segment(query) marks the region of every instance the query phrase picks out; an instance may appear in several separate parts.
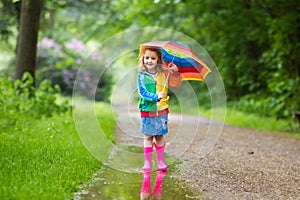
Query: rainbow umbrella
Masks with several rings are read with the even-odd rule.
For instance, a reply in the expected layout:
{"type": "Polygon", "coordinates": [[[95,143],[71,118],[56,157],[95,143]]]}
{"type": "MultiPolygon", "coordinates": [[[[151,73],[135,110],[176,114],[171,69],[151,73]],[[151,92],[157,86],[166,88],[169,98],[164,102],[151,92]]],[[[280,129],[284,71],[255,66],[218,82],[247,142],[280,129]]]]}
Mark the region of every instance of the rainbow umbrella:
{"type": "Polygon", "coordinates": [[[173,62],[178,67],[178,71],[180,72],[183,79],[184,80],[191,80],[204,81],[205,78],[211,71],[201,58],[192,51],[189,46],[186,45],[173,40],[169,41],[153,41],[147,42],[141,45],[142,46],[151,46],[160,47],[162,50],[163,57],[164,61],[167,65],[171,62],[173,62]]]}

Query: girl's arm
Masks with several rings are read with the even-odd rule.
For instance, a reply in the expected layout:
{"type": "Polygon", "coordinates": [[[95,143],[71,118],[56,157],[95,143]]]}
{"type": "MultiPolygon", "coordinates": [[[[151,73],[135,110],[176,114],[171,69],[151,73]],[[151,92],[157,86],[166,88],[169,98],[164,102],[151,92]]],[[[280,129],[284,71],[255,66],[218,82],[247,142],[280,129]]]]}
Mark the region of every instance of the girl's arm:
{"type": "Polygon", "coordinates": [[[140,96],[146,100],[156,102],[160,101],[159,100],[158,94],[152,93],[147,90],[143,81],[144,75],[142,73],[138,73],[137,81],[137,85],[138,91],[140,96]]]}

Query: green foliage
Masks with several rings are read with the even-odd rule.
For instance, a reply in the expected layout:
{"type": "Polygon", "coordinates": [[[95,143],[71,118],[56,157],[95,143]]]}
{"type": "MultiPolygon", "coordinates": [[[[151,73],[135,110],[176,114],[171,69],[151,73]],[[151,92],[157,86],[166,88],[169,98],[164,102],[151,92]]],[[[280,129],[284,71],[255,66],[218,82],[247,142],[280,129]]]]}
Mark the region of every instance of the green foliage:
{"type": "Polygon", "coordinates": [[[25,73],[22,80],[14,80],[10,78],[0,75],[0,107],[1,111],[0,118],[0,129],[4,129],[13,126],[20,126],[29,119],[36,119],[45,117],[49,117],[53,115],[63,113],[70,110],[70,106],[65,102],[60,105],[56,104],[56,94],[60,93],[59,87],[52,87],[50,82],[47,80],[45,80],[39,84],[39,86],[35,88],[33,83],[33,79],[29,73],[25,73]]]}
{"type": "Polygon", "coordinates": [[[14,27],[13,25],[17,23],[17,9],[20,9],[20,2],[6,1],[2,1],[4,0],[0,1],[0,11],[1,15],[0,22],[0,38],[5,40],[7,41],[9,37],[10,36],[12,35],[14,27]]]}
{"type": "MultiPolygon", "coordinates": [[[[239,110],[251,110],[262,115],[271,115],[278,118],[286,118],[291,116],[291,111],[300,109],[299,95],[300,72],[299,68],[300,42],[300,17],[299,13],[300,7],[300,1],[288,0],[265,0],[247,1],[225,0],[221,3],[217,0],[208,0],[198,1],[194,0],[142,1],[133,0],[127,1],[120,1],[116,0],[108,1],[93,0],[76,2],[54,0],[56,1],[46,1],[42,17],[41,30],[41,37],[55,38],[62,46],[72,38],[78,38],[85,43],[103,40],[121,31],[132,28],[141,28],[146,26],[163,27],[175,30],[186,34],[200,43],[209,53],[215,62],[222,75],[226,89],[226,94],[229,102],[238,102],[239,110]],[[94,4],[98,6],[89,6],[94,4]]],[[[55,80],[59,80],[64,91],[70,92],[72,87],[63,84],[62,69],[70,69],[77,66],[76,61],[78,57],[64,51],[69,57],[62,60],[60,56],[66,56],[62,54],[49,54],[49,63],[41,66],[39,73],[43,74],[47,70],[57,70],[56,76],[51,72],[55,80]],[[56,56],[59,60],[55,60],[56,56]]],[[[11,4],[3,4],[1,8],[8,12],[4,16],[13,15],[11,4]]],[[[6,21],[11,25],[12,21],[6,21]]],[[[48,59],[48,55],[43,58],[48,59]]]]}

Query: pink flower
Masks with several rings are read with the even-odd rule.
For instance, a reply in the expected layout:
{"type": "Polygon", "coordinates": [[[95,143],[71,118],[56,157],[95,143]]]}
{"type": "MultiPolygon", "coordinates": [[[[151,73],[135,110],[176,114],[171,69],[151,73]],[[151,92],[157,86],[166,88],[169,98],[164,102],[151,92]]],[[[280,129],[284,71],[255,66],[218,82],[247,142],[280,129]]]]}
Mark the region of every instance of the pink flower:
{"type": "Polygon", "coordinates": [[[82,63],[81,59],[77,59],[76,62],[76,64],[81,64],[82,63]]]}
{"type": "Polygon", "coordinates": [[[60,52],[61,48],[61,46],[57,43],[53,39],[44,37],[41,42],[41,44],[38,44],[38,47],[43,46],[50,48],[53,48],[55,52],[58,52],[56,53],[60,52]]]}
{"type": "Polygon", "coordinates": [[[80,53],[84,51],[85,50],[85,46],[83,42],[73,38],[70,43],[66,44],[66,48],[73,50],[74,50],[78,53],[80,53]]]}

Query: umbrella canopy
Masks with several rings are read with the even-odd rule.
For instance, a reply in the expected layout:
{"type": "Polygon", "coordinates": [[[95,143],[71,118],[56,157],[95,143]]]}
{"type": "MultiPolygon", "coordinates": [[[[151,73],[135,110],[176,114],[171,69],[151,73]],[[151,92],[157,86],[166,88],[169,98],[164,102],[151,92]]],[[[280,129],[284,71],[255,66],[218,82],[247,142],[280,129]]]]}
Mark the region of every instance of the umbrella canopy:
{"type": "Polygon", "coordinates": [[[142,46],[151,46],[160,47],[162,50],[163,58],[165,63],[167,64],[171,62],[178,66],[177,67],[183,78],[183,80],[194,80],[203,81],[207,75],[211,71],[201,58],[192,51],[189,46],[186,45],[173,40],[169,41],[152,41],[142,44],[142,46]]]}

